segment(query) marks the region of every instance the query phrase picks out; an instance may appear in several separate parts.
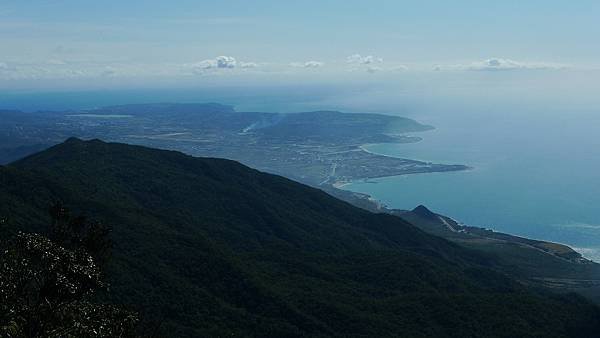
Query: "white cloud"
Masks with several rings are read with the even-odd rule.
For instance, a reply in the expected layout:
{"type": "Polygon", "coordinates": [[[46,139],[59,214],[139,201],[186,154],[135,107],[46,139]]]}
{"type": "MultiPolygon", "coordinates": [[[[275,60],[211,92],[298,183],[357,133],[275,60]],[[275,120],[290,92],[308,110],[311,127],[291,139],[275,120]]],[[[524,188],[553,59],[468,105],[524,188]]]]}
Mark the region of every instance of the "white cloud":
{"type": "Polygon", "coordinates": [[[466,66],[468,70],[480,71],[499,70],[509,70],[529,68],[529,66],[525,64],[508,59],[496,58],[492,58],[480,62],[476,62],[469,66],[466,66]]]}
{"type": "Polygon", "coordinates": [[[201,70],[205,70],[215,68],[217,68],[217,64],[216,60],[212,59],[210,60],[204,60],[191,65],[192,68],[200,69],[201,70]]]}
{"type": "Polygon", "coordinates": [[[250,68],[257,68],[258,66],[258,64],[253,62],[240,62],[239,64],[241,68],[247,69],[250,68]]]}
{"type": "Polygon", "coordinates": [[[370,55],[366,56],[362,56],[359,54],[355,54],[351,55],[346,58],[347,63],[354,64],[358,64],[367,65],[371,64],[382,63],[383,62],[383,58],[377,57],[370,55]]]}
{"type": "Polygon", "coordinates": [[[232,69],[236,67],[237,63],[236,58],[229,56],[218,56],[217,58],[204,60],[190,65],[195,71],[200,72],[213,69],[232,69]]]}
{"type": "Polygon", "coordinates": [[[315,61],[307,61],[304,66],[308,68],[318,68],[324,66],[324,64],[323,62],[315,61]]]}
{"type": "Polygon", "coordinates": [[[395,72],[407,71],[409,69],[408,66],[402,65],[398,65],[389,69],[390,71],[395,72]]]}
{"type": "Polygon", "coordinates": [[[240,74],[244,72],[250,72],[257,67],[262,67],[261,64],[250,62],[240,62],[231,57],[220,57],[191,64],[169,63],[157,63],[145,64],[113,62],[109,63],[90,61],[79,61],[75,62],[47,60],[36,62],[0,62],[0,80],[38,80],[87,78],[145,78],[164,77],[168,78],[185,77],[196,74],[219,74],[222,69],[223,73],[234,74],[240,74]]]}
{"type": "Polygon", "coordinates": [[[235,68],[236,66],[236,59],[232,57],[228,56],[220,56],[216,58],[217,66],[217,68],[235,68]]]}
{"type": "Polygon", "coordinates": [[[248,69],[258,68],[260,64],[253,62],[242,62],[231,56],[218,56],[217,58],[204,60],[196,63],[188,64],[184,65],[187,69],[191,68],[194,72],[198,74],[202,74],[218,70],[248,69]]]}
{"type": "Polygon", "coordinates": [[[298,68],[319,68],[325,65],[323,64],[325,63],[321,62],[312,60],[311,61],[303,62],[294,62],[290,63],[290,66],[298,68]]]}
{"type": "Polygon", "coordinates": [[[385,69],[378,65],[383,63],[383,58],[371,55],[363,56],[359,54],[354,54],[346,57],[346,62],[351,66],[350,71],[365,71],[372,74],[381,71],[385,69]]]}
{"type": "Polygon", "coordinates": [[[569,67],[563,64],[544,62],[522,62],[509,59],[499,58],[491,58],[483,61],[474,62],[470,64],[444,65],[436,65],[433,69],[437,71],[452,70],[483,71],[499,71],[522,70],[541,70],[564,69],[569,67]]]}

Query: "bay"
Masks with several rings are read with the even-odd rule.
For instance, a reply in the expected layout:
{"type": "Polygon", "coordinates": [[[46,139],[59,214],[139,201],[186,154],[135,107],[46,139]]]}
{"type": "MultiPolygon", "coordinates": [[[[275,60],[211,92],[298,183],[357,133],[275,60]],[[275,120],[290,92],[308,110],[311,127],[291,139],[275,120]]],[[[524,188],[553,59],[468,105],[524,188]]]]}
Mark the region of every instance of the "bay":
{"type": "Polygon", "coordinates": [[[392,208],[410,209],[422,203],[436,212],[447,215],[463,223],[528,237],[568,244],[590,259],[600,261],[600,144],[598,130],[600,123],[599,115],[594,110],[570,111],[550,113],[546,112],[506,113],[502,108],[495,108],[485,114],[473,111],[431,116],[426,120],[438,128],[432,131],[419,134],[424,140],[413,144],[378,144],[364,146],[368,151],[386,155],[440,163],[469,165],[473,169],[461,172],[420,174],[364,180],[345,185],[344,189],[368,194],[392,208]]]}

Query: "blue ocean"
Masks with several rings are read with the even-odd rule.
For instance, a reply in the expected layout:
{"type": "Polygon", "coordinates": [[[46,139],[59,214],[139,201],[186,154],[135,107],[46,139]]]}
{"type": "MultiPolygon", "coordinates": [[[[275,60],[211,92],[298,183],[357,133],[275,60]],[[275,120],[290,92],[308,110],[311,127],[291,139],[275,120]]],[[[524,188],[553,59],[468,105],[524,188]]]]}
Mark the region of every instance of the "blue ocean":
{"type": "Polygon", "coordinates": [[[469,165],[473,169],[460,172],[421,174],[366,180],[347,185],[345,189],[369,194],[390,207],[409,210],[422,203],[438,213],[447,215],[462,223],[533,238],[553,241],[570,245],[588,258],[600,261],[600,132],[600,115],[598,110],[580,107],[577,111],[563,108],[549,111],[528,111],[524,108],[495,106],[457,112],[423,116],[427,121],[436,126],[435,130],[419,134],[424,140],[411,144],[377,144],[365,146],[368,151],[381,154],[440,163],[469,165]]]}

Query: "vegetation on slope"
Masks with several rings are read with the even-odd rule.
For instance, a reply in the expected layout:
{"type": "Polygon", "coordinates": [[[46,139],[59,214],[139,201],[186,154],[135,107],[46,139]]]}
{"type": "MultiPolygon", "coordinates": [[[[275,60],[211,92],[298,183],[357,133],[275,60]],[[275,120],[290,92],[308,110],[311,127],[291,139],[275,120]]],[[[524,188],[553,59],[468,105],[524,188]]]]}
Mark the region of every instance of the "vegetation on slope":
{"type": "Polygon", "coordinates": [[[51,210],[52,224],[48,230],[49,238],[41,234],[17,232],[9,240],[1,241],[2,249],[0,253],[0,336],[9,338],[30,337],[127,337],[135,335],[135,327],[138,320],[135,314],[113,305],[94,301],[94,295],[108,286],[103,280],[102,265],[107,259],[110,247],[109,229],[98,223],[88,224],[83,217],[70,218],[64,207],[57,203],[51,210]]]}
{"type": "Polygon", "coordinates": [[[395,216],[371,213],[338,200],[325,193],[278,176],[265,174],[228,160],[195,158],[178,153],[128,145],[71,139],[64,143],[0,169],[0,214],[9,228],[37,230],[48,221],[48,215],[39,212],[53,200],[61,200],[76,210],[113,226],[113,254],[107,270],[112,289],[109,300],[137,308],[148,326],[160,323],[160,333],[166,336],[386,336],[431,337],[445,336],[528,337],[593,336],[600,328],[600,309],[577,296],[566,297],[528,289],[491,269],[496,263],[487,257],[426,233],[395,216]]]}

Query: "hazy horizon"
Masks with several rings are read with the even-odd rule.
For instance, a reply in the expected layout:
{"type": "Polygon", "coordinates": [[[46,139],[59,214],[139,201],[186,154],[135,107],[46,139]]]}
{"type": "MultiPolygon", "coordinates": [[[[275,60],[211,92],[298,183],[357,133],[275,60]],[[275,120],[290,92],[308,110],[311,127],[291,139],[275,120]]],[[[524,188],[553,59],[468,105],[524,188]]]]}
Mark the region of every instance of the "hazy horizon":
{"type": "Polygon", "coordinates": [[[480,85],[493,87],[497,77],[533,81],[546,75],[554,81],[562,82],[594,73],[595,83],[579,89],[597,91],[600,47],[594,42],[600,30],[597,20],[600,4],[594,1],[580,1],[566,4],[559,1],[542,1],[481,3],[463,0],[450,3],[439,1],[306,1],[294,3],[263,0],[250,3],[241,1],[207,2],[182,1],[176,6],[161,1],[110,1],[94,4],[70,0],[40,1],[29,2],[9,1],[0,4],[0,88],[5,91],[100,90],[151,88],[197,88],[211,86],[236,86],[325,85],[391,83],[405,80],[434,81],[439,77],[482,78],[480,85]]]}

